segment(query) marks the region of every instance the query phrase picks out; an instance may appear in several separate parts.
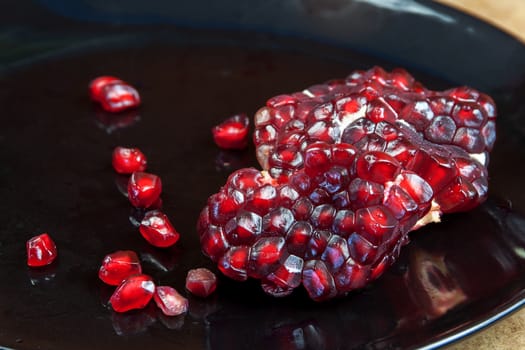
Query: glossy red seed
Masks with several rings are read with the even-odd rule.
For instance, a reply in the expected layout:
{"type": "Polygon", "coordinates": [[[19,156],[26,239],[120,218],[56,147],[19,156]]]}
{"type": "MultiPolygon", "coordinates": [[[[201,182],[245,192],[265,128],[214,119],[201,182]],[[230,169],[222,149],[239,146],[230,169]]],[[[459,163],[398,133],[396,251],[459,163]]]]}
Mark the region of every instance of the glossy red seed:
{"type": "Polygon", "coordinates": [[[109,76],[104,76],[96,79],[91,82],[89,87],[91,99],[99,103],[104,110],[108,112],[117,113],[129,109],[138,107],[141,103],[140,97],[136,89],[129,84],[117,78],[109,76]]]}
{"type": "Polygon", "coordinates": [[[374,244],[380,244],[389,239],[394,232],[397,224],[397,221],[391,212],[386,207],[380,206],[375,206],[357,210],[355,214],[356,216],[356,220],[357,232],[374,244]]]}
{"type": "Polygon", "coordinates": [[[142,235],[151,245],[163,248],[171,246],[179,240],[180,235],[174,228],[166,215],[158,210],[156,210],[147,212],[140,224],[139,230],[142,235]]]}
{"type": "Polygon", "coordinates": [[[278,263],[284,252],[285,241],[283,237],[268,237],[259,239],[252,247],[250,251],[249,261],[250,267],[250,272],[257,276],[265,276],[274,265],[278,263]]]}
{"type": "Polygon", "coordinates": [[[349,252],[347,243],[344,238],[333,234],[328,243],[326,248],[321,257],[327,266],[331,271],[337,271],[344,263],[349,257],[349,252]]]}
{"type": "Polygon", "coordinates": [[[381,184],[393,180],[399,171],[401,165],[394,158],[382,152],[368,152],[358,158],[356,165],[357,176],[362,179],[372,181],[381,184]]]}
{"type": "Polygon", "coordinates": [[[317,301],[321,301],[332,298],[336,293],[335,283],[325,264],[321,261],[308,261],[303,268],[303,284],[311,299],[317,301]]]}
{"type": "Polygon", "coordinates": [[[48,233],[44,233],[30,238],[26,243],[27,261],[27,265],[31,267],[38,267],[45,266],[50,264],[56,259],[57,255],[57,248],[54,242],[51,238],[48,233]]]}
{"type": "Polygon", "coordinates": [[[103,109],[109,112],[116,113],[129,109],[136,108],[141,105],[141,100],[137,90],[129,84],[116,82],[112,82],[103,87],[102,92],[102,98],[100,102],[103,109]]]}
{"type": "Polygon", "coordinates": [[[194,295],[205,298],[211,294],[216,290],[217,284],[217,279],[214,273],[209,270],[205,268],[198,268],[196,269],[189,270],[186,279],[186,283],[185,285],[187,290],[194,295]]]}
{"type": "Polygon", "coordinates": [[[243,281],[247,279],[247,269],[249,254],[249,247],[245,246],[239,246],[237,247],[231,247],[221,258],[218,263],[218,267],[221,272],[225,275],[231,278],[236,280],[243,281]]]}
{"type": "Polygon", "coordinates": [[[211,225],[206,228],[203,228],[204,232],[200,238],[201,246],[203,253],[215,261],[223,255],[227,251],[230,246],[221,227],[211,225]]]}
{"type": "Polygon", "coordinates": [[[267,279],[276,285],[282,288],[288,289],[292,289],[298,287],[301,283],[301,276],[304,263],[303,259],[297,256],[293,255],[289,255],[283,263],[273,272],[268,275],[267,279]]]}
{"type": "Polygon", "coordinates": [[[478,194],[474,186],[469,182],[460,176],[455,179],[446,187],[437,194],[436,200],[440,205],[442,210],[447,211],[461,211],[470,210],[475,199],[477,198],[478,194]]]}
{"type": "Polygon", "coordinates": [[[142,268],[138,257],[135,252],[127,250],[128,251],[117,251],[105,256],[99,269],[99,278],[105,283],[109,285],[117,286],[125,279],[133,275],[142,274],[142,268]]]}
{"type": "Polygon", "coordinates": [[[407,168],[413,171],[428,182],[434,191],[439,190],[448,184],[458,174],[453,160],[444,158],[439,156],[429,155],[428,153],[419,151],[412,159],[407,166],[407,168]]]}
{"type": "Polygon", "coordinates": [[[257,237],[257,236],[261,234],[262,226],[262,217],[252,212],[247,211],[243,211],[237,215],[228,222],[225,227],[226,234],[230,242],[234,244],[253,244],[257,237]]]}
{"type": "Polygon", "coordinates": [[[334,280],[337,288],[339,292],[347,292],[356,289],[364,287],[368,281],[369,272],[367,267],[363,267],[355,262],[352,258],[349,258],[334,276],[334,280]]]}
{"type": "Polygon", "coordinates": [[[131,276],[124,280],[122,282],[115,290],[110,299],[110,303],[113,309],[117,312],[124,312],[135,309],[142,309],[148,304],[153,297],[155,290],[155,285],[151,277],[143,274],[131,276]]]}
{"type": "Polygon", "coordinates": [[[186,313],[188,310],[188,300],[181,295],[173,288],[169,286],[156,286],[154,296],[153,294],[153,299],[156,304],[161,310],[164,315],[169,316],[177,316],[186,313]]]}
{"type": "Polygon", "coordinates": [[[433,119],[430,125],[426,128],[425,133],[426,138],[431,141],[436,143],[441,144],[451,143],[452,140],[456,131],[456,125],[455,121],[451,118],[447,116],[438,116],[433,119]]]}
{"type": "Polygon", "coordinates": [[[161,179],[157,176],[153,174],[142,172],[136,172],[131,175],[128,184],[128,197],[132,205],[139,208],[149,208],[158,200],[162,191],[162,186],[161,179]]]}
{"type": "Polygon", "coordinates": [[[96,102],[100,102],[102,98],[102,91],[103,87],[110,83],[118,82],[121,83],[122,81],[118,78],[111,76],[101,76],[91,81],[89,85],[89,90],[91,99],[96,102]]]}
{"type": "Polygon", "coordinates": [[[212,129],[212,132],[215,143],[221,148],[226,149],[242,149],[247,146],[248,138],[248,134],[249,118],[244,114],[239,114],[231,117],[226,120],[212,129]]]}
{"type": "Polygon", "coordinates": [[[312,226],[308,223],[303,221],[296,221],[288,231],[286,237],[287,249],[291,254],[295,254],[299,256],[304,256],[304,251],[305,253],[307,243],[309,242],[312,236],[313,230],[312,226]]]}
{"type": "Polygon", "coordinates": [[[112,163],[113,167],[117,173],[122,174],[131,174],[134,172],[142,172],[146,170],[147,162],[145,155],[137,148],[116,147],[113,152],[112,157],[112,163]]]}
{"type": "Polygon", "coordinates": [[[308,147],[306,151],[305,162],[305,170],[308,175],[312,176],[316,176],[322,172],[326,171],[330,167],[331,150],[326,143],[314,143],[308,147]]]}
{"type": "Polygon", "coordinates": [[[351,183],[348,190],[349,197],[352,207],[356,209],[368,206],[378,205],[383,201],[384,191],[384,186],[375,182],[363,180],[360,178],[355,178],[351,183]]]}

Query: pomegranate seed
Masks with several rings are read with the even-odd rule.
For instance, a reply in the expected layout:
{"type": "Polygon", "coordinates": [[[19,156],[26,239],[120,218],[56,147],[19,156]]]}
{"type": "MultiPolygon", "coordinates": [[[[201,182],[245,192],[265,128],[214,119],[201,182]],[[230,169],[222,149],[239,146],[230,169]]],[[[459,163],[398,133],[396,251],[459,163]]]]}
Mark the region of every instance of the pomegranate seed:
{"type": "Polygon", "coordinates": [[[139,208],[149,208],[157,202],[160,196],[162,189],[161,179],[157,176],[153,174],[142,172],[134,172],[131,176],[128,183],[128,197],[132,205],[139,208]]]}
{"type": "Polygon", "coordinates": [[[42,234],[38,235],[31,238],[26,242],[27,258],[27,265],[31,267],[38,267],[45,266],[50,264],[56,259],[57,255],[57,249],[55,243],[47,233],[42,234]]]}
{"type": "Polygon", "coordinates": [[[140,97],[136,89],[127,83],[117,78],[108,76],[104,76],[96,79],[91,82],[89,87],[91,99],[96,102],[98,102],[105,111],[115,113],[123,111],[127,109],[138,107],[141,102],[140,97]]]}
{"type": "Polygon", "coordinates": [[[188,300],[178,293],[174,288],[167,286],[157,286],[154,293],[153,298],[156,304],[166,316],[177,316],[187,312],[188,310],[188,300]]]}
{"type": "Polygon", "coordinates": [[[147,163],[145,155],[137,148],[132,148],[116,147],[113,152],[112,157],[112,164],[116,172],[120,174],[131,174],[134,172],[143,172],[146,168],[147,163]]]}
{"type": "Polygon", "coordinates": [[[247,266],[249,254],[249,248],[245,246],[239,246],[237,247],[231,247],[222,257],[219,261],[218,266],[222,273],[227,276],[233,279],[237,280],[242,281],[247,279],[247,266]]]}
{"type": "Polygon", "coordinates": [[[231,117],[226,120],[212,129],[212,133],[216,144],[221,148],[226,149],[242,149],[247,146],[248,138],[248,134],[249,118],[244,114],[239,114],[231,117]]]}
{"type": "Polygon", "coordinates": [[[99,270],[99,278],[105,283],[109,285],[117,286],[125,279],[133,275],[142,274],[142,268],[139,259],[136,253],[128,250],[129,251],[117,251],[105,256],[99,270]]]}
{"type": "Polygon", "coordinates": [[[166,215],[157,209],[146,213],[139,227],[139,230],[143,237],[153,246],[165,248],[174,245],[179,239],[180,235],[174,228],[166,215]]]}
{"type": "Polygon", "coordinates": [[[102,93],[103,87],[110,83],[116,83],[114,82],[122,83],[122,81],[118,78],[111,76],[101,76],[91,81],[89,85],[89,90],[91,99],[96,102],[100,102],[102,99],[102,93]]]}
{"type": "Polygon", "coordinates": [[[124,312],[135,309],[142,309],[148,304],[153,297],[155,290],[155,285],[151,277],[143,274],[131,276],[124,280],[122,282],[115,290],[110,299],[110,303],[113,309],[117,312],[124,312]]]}
{"type": "Polygon", "coordinates": [[[216,289],[217,285],[217,279],[214,273],[209,270],[205,268],[199,268],[195,269],[189,270],[186,278],[186,283],[185,285],[187,290],[194,295],[204,298],[208,296],[213,293],[216,289]]]}
{"type": "Polygon", "coordinates": [[[303,284],[311,298],[316,301],[320,301],[332,298],[336,295],[335,283],[325,264],[321,261],[308,261],[303,268],[303,284]]]}

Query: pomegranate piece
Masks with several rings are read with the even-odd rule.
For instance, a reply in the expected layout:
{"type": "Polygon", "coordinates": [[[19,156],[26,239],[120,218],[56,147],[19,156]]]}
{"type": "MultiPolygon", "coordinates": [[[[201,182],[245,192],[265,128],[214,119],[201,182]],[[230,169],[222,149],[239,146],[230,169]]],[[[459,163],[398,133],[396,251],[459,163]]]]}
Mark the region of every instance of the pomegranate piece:
{"type": "Polygon", "coordinates": [[[133,206],[139,208],[148,208],[154,205],[159,200],[162,189],[161,179],[156,175],[143,172],[134,172],[131,176],[128,182],[128,198],[133,206]]]}
{"type": "Polygon", "coordinates": [[[272,295],[281,297],[289,294],[302,283],[313,300],[322,301],[363,286],[363,281],[369,281],[379,276],[383,268],[395,260],[410,228],[430,211],[429,185],[421,178],[404,169],[395,159],[381,153],[375,156],[380,162],[373,177],[365,170],[366,181],[359,178],[359,171],[352,170],[368,152],[363,152],[350,145],[342,146],[316,142],[305,149],[306,168],[295,171],[289,182],[278,182],[267,174],[244,168],[231,175],[226,185],[208,200],[209,205],[202,211],[198,228],[204,253],[218,263],[219,270],[230,278],[242,281],[249,277],[260,279],[264,291],[272,295]],[[377,192],[374,201],[336,201],[343,197],[350,198],[348,192],[356,180],[366,183],[372,183],[377,192]],[[410,209],[399,214],[389,207],[388,199],[394,183],[402,191],[410,209]],[[235,191],[241,192],[243,200],[233,208],[214,206],[217,197],[226,198],[235,191]],[[242,177],[244,182],[253,185],[240,190],[236,181],[242,177]],[[342,281],[346,272],[355,275],[359,280],[342,281]],[[323,193],[323,199],[319,204],[319,193],[323,193]]]}
{"type": "Polygon", "coordinates": [[[167,286],[157,286],[154,293],[153,298],[156,304],[166,316],[177,316],[187,312],[188,310],[188,300],[178,293],[174,288],[167,286]]]}
{"type": "Polygon", "coordinates": [[[122,174],[131,174],[135,172],[142,172],[146,170],[147,162],[145,155],[137,148],[116,147],[113,152],[112,157],[112,163],[113,167],[117,173],[122,174]]]}
{"type": "Polygon", "coordinates": [[[205,268],[199,268],[195,269],[189,270],[186,278],[186,283],[185,285],[187,290],[194,295],[204,298],[208,296],[213,293],[216,289],[217,283],[217,279],[214,273],[209,270],[205,268]]]}
{"type": "Polygon", "coordinates": [[[142,268],[138,257],[135,252],[127,250],[128,251],[119,251],[106,255],[103,260],[99,270],[99,278],[105,283],[109,285],[118,286],[125,279],[133,275],[142,274],[142,268]]]}
{"type": "Polygon", "coordinates": [[[45,266],[50,264],[56,259],[57,255],[57,248],[54,242],[51,238],[46,232],[42,234],[38,235],[31,238],[26,242],[27,260],[27,265],[31,267],[38,267],[45,266]]]}
{"type": "Polygon", "coordinates": [[[249,118],[244,114],[238,114],[229,118],[213,128],[212,132],[215,143],[222,149],[242,149],[246,147],[248,142],[248,136],[249,118]]]}
{"type": "Polygon", "coordinates": [[[108,112],[117,113],[129,109],[136,108],[141,104],[141,100],[138,91],[131,85],[117,78],[109,76],[103,76],[93,80],[89,86],[90,96],[93,101],[98,102],[103,109],[108,112]]]}
{"type": "MultiPolygon", "coordinates": [[[[420,148],[424,148],[428,156],[439,163],[433,166],[430,160],[420,163],[419,167],[427,167],[430,175],[434,168],[447,184],[439,184],[439,189],[453,181],[457,181],[456,160],[460,158],[468,158],[470,163],[476,163],[484,168],[488,163],[488,154],[494,145],[496,111],[494,103],[490,97],[471,88],[462,87],[440,92],[426,89],[405,71],[397,69],[390,73],[376,67],[366,71],[354,72],[346,79],[332,81],[324,85],[317,85],[292,95],[281,95],[268,100],[267,105],[256,112],[254,139],[257,157],[261,165],[275,179],[285,179],[295,171],[304,167],[307,160],[304,153],[305,147],[320,140],[330,144],[350,143],[360,149],[372,152],[383,152],[401,162],[403,166],[412,159],[420,148]],[[448,158],[450,171],[444,170],[440,157],[448,158]],[[294,157],[283,157],[291,153],[294,157]]],[[[471,199],[471,203],[455,207],[447,205],[444,212],[461,211],[478,205],[486,199],[486,193],[480,188],[477,195],[471,199]]],[[[486,170],[466,186],[478,182],[485,182],[487,175],[486,170]]],[[[367,163],[363,161],[357,169],[365,170],[367,163]]]]}
{"type": "Polygon", "coordinates": [[[124,312],[135,309],[142,309],[150,302],[156,289],[153,280],[149,276],[142,274],[138,274],[129,277],[122,281],[120,285],[115,290],[110,299],[110,303],[114,311],[119,312],[124,312]]]}
{"type": "Polygon", "coordinates": [[[140,224],[139,230],[142,235],[151,245],[162,248],[171,246],[179,240],[180,235],[174,228],[166,215],[159,210],[154,210],[146,213],[140,224]]]}
{"type": "Polygon", "coordinates": [[[403,70],[386,71],[376,66],[368,71],[356,71],[346,78],[311,87],[300,92],[271,98],[256,114],[254,139],[257,159],[265,171],[241,169],[233,173],[219,192],[211,196],[201,214],[197,228],[203,252],[215,262],[222,273],[235,280],[260,279],[264,292],[277,297],[288,295],[302,284],[312,299],[323,301],[362,287],[379,277],[398,257],[401,247],[409,242],[408,233],[429,223],[439,221],[440,214],[472,209],[488,197],[488,157],[494,143],[496,110],[491,98],[471,88],[458,88],[442,92],[428,90],[403,70]]]}

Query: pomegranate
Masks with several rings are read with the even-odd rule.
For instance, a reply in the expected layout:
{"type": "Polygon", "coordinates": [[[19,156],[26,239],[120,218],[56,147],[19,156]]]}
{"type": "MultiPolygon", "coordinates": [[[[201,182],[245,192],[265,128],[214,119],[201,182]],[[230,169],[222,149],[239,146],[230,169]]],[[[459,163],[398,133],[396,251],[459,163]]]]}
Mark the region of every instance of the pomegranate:
{"type": "Polygon", "coordinates": [[[134,172],[142,172],[146,170],[147,162],[145,155],[137,148],[116,147],[113,152],[112,157],[112,163],[113,167],[117,173],[122,174],[131,174],[134,172]]]}
{"type": "Polygon", "coordinates": [[[495,106],[490,97],[466,87],[437,92],[426,89],[403,70],[395,70],[389,73],[376,66],[367,72],[357,71],[345,79],[314,86],[301,92],[274,97],[256,113],[254,138],[258,159],[264,170],[242,169],[233,173],[218,193],[211,196],[201,214],[197,226],[203,253],[216,262],[223,275],[243,282],[249,277],[261,280],[263,291],[274,296],[286,296],[302,284],[313,300],[323,301],[362,287],[379,277],[396,259],[402,246],[409,242],[408,233],[431,222],[437,222],[442,213],[470,210],[487,198],[488,178],[488,155],[495,141],[495,106]]]}
{"type": "Polygon", "coordinates": [[[215,143],[222,149],[242,149],[246,147],[248,142],[248,136],[249,118],[244,114],[238,114],[229,118],[213,128],[212,132],[215,143]]]}
{"type": "Polygon", "coordinates": [[[54,242],[47,232],[42,234],[38,235],[31,238],[26,242],[27,260],[27,265],[31,267],[38,267],[45,266],[50,264],[56,259],[57,255],[57,248],[54,242]]]}
{"type": "Polygon", "coordinates": [[[141,274],[142,270],[139,259],[136,253],[128,250],[129,251],[117,251],[105,256],[99,269],[99,278],[105,283],[109,285],[117,286],[125,279],[132,275],[141,274]]]}

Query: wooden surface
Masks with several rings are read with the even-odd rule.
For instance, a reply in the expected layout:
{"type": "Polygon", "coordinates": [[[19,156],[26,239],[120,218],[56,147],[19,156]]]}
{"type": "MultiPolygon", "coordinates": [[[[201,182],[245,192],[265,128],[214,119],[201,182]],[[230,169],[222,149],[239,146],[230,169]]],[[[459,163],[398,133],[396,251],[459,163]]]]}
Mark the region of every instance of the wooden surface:
{"type": "MultiPolygon", "coordinates": [[[[478,17],[498,27],[519,39],[525,43],[525,0],[439,0],[439,2],[451,6],[478,17]]],[[[488,349],[514,350],[525,349],[525,308],[521,310],[478,333],[452,345],[447,347],[446,350],[490,350],[488,349]]]]}

